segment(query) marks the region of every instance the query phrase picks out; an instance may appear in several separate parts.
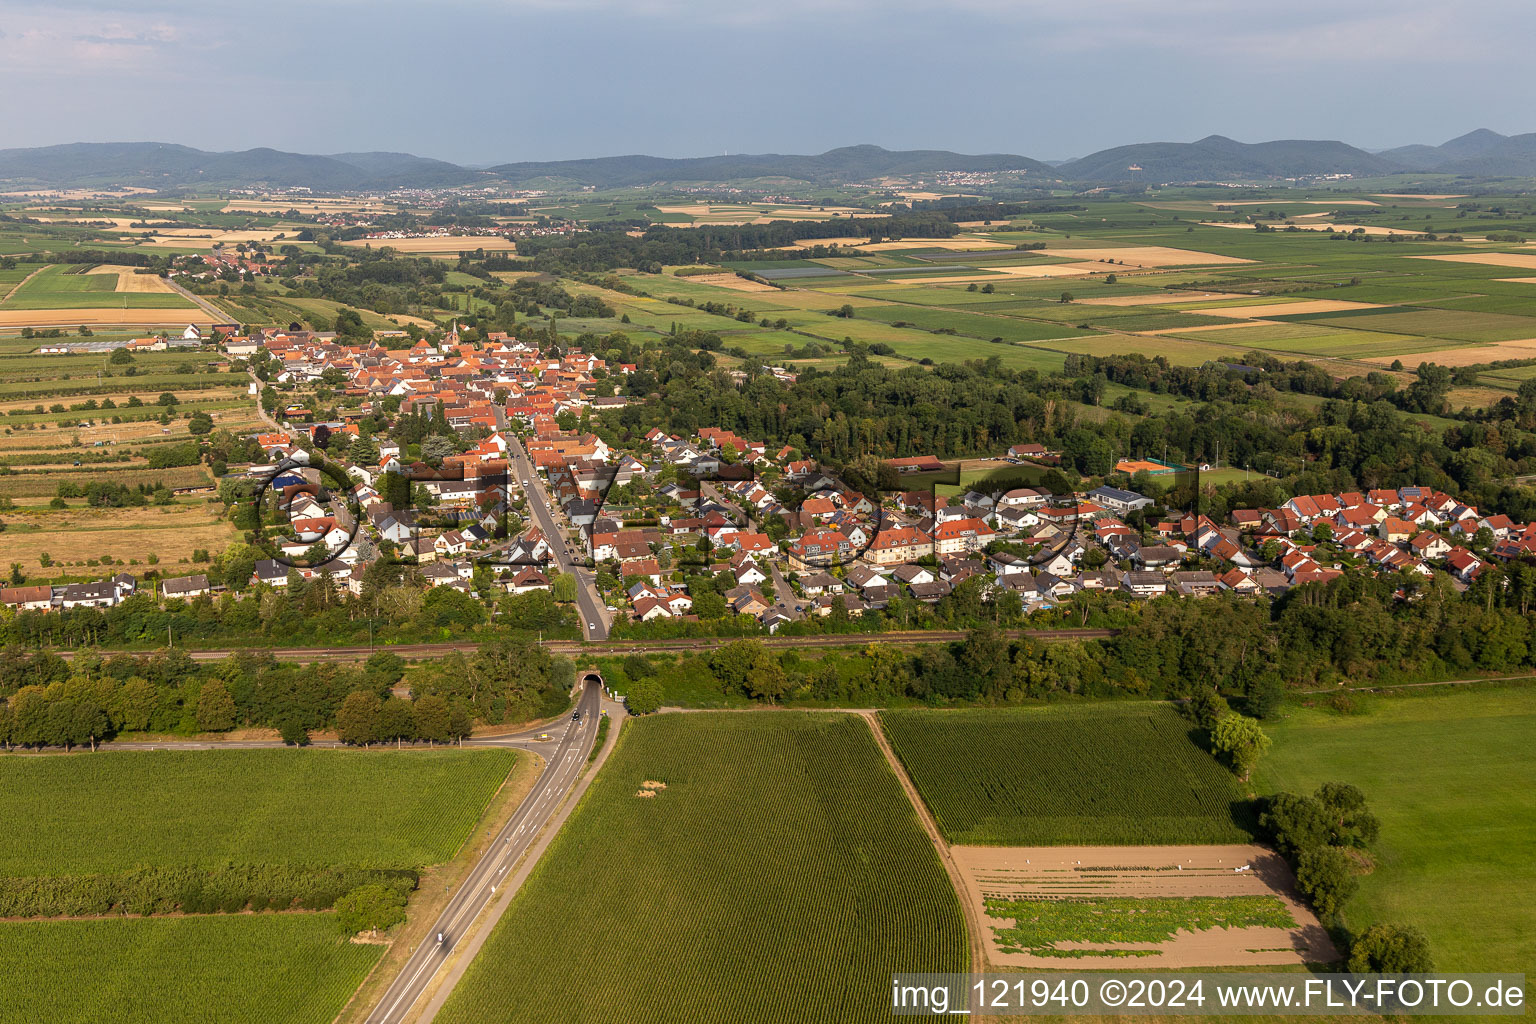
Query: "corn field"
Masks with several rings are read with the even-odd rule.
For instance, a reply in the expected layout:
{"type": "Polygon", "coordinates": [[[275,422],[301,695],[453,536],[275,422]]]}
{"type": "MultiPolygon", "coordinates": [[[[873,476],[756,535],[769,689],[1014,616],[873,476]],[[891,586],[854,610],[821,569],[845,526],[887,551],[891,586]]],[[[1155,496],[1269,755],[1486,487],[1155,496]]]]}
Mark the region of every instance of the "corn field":
{"type": "Polygon", "coordinates": [[[627,722],[616,750],[436,1019],[447,1024],[586,1020],[619,1024],[798,1021],[843,1024],[888,1019],[891,971],[964,971],[967,953],[962,913],[937,855],[863,719],[849,715],[797,712],[721,713],[652,716],[627,722]]]}
{"type": "Polygon", "coordinates": [[[1169,705],[1142,702],[1109,705],[944,711],[906,710],[884,712],[879,716],[893,746],[948,840],[959,845],[1020,845],[1233,843],[1250,841],[1251,809],[1232,774],[1190,738],[1191,723],[1169,705]]]}
{"type": "Polygon", "coordinates": [[[46,1021],[50,1024],[166,1024],[173,1021],[228,1022],[232,1024],[329,1024],[382,953],[384,946],[353,944],[342,935],[333,914],[312,914],[25,922],[0,925],[0,1022],[46,1021]]]}
{"type": "Polygon", "coordinates": [[[511,769],[517,755],[508,750],[381,751],[260,749],[256,750],[108,752],[60,757],[0,757],[0,819],[13,825],[0,831],[0,875],[17,877],[115,872],[142,866],[277,864],[325,867],[416,868],[450,859],[511,769]]]}

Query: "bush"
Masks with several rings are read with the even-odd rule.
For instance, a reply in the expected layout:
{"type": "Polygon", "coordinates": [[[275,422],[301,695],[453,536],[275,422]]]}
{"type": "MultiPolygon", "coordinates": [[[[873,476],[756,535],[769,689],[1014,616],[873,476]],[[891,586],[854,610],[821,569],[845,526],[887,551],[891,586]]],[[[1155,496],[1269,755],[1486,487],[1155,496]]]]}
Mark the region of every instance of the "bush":
{"type": "Polygon", "coordinates": [[[640,715],[653,713],[661,707],[664,695],[661,685],[653,680],[646,679],[632,684],[625,696],[626,709],[633,714],[640,715]]]}
{"type": "Polygon", "coordinates": [[[1383,923],[1371,926],[1355,942],[1351,948],[1348,967],[1351,972],[1391,974],[1410,973],[1429,973],[1435,970],[1427,937],[1415,926],[1383,923]]]}
{"type": "Polygon", "coordinates": [[[351,934],[366,931],[383,931],[403,921],[409,888],[398,883],[404,880],[395,880],[389,883],[372,883],[358,887],[335,901],[335,909],[342,931],[351,934]]]}

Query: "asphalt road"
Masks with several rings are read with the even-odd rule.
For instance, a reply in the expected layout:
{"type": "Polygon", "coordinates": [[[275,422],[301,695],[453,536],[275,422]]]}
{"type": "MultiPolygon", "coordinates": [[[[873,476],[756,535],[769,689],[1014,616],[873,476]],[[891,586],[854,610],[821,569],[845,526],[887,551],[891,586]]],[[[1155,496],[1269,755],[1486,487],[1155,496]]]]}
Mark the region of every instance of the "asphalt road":
{"type": "MultiPolygon", "coordinates": [[[[602,683],[589,682],[577,706],[581,714],[580,723],[567,719],[564,733],[547,759],[546,766],[529,794],[448,902],[425,941],[416,950],[367,1019],[368,1024],[395,1024],[404,1020],[435,979],[452,950],[485,906],[495,898],[498,884],[510,872],[577,781],[587,761],[597,733],[602,692],[602,683]]],[[[500,742],[513,744],[520,738],[510,737],[500,742]]]]}
{"type": "Polygon", "coordinates": [[[521,484],[536,521],[552,548],[561,571],[572,574],[577,581],[577,605],[580,616],[583,639],[590,642],[607,640],[610,628],[605,607],[598,597],[592,584],[594,572],[575,563],[573,550],[568,546],[563,533],[557,526],[539,478],[520,441],[514,437],[510,439],[509,462],[513,474],[521,484]]]}

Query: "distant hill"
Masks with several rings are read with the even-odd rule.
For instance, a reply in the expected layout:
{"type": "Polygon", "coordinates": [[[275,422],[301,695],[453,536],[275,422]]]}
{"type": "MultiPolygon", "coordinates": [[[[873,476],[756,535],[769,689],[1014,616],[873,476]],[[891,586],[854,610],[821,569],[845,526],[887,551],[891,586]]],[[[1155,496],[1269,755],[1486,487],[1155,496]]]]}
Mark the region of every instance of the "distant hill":
{"type": "Polygon", "coordinates": [[[1292,140],[1245,144],[1217,134],[1192,143],[1143,143],[1112,148],[1060,165],[1058,172],[1068,178],[1081,181],[1139,181],[1154,182],[1283,178],[1332,174],[1373,175],[1393,172],[1401,167],[1391,161],[1337,141],[1292,140]]]}
{"type": "Polygon", "coordinates": [[[999,154],[970,156],[935,150],[891,151],[870,144],[835,149],[816,156],[769,154],[673,159],[635,155],[549,162],[526,162],[497,165],[488,169],[513,184],[559,179],[600,188],[633,186],[661,182],[708,182],[763,178],[784,178],[816,184],[858,182],[890,175],[906,175],[944,171],[981,171],[1024,170],[1053,181],[1061,177],[1049,165],[1023,156],[999,154]]]}
{"type": "Polygon", "coordinates": [[[1407,146],[1381,152],[1379,156],[1408,166],[1415,170],[1480,177],[1521,177],[1536,176],[1536,133],[1508,136],[1486,129],[1479,129],[1437,146],[1407,146]]]}
{"type": "Polygon", "coordinates": [[[875,145],[846,146],[817,155],[759,154],[675,159],[636,155],[573,160],[506,163],[478,170],[406,153],[376,152],[309,155],[262,148],[219,154],[167,143],[80,143],[39,148],[0,150],[0,189],[135,186],[160,189],[294,187],[336,192],[451,187],[479,183],[532,187],[551,186],[629,187],[653,184],[779,180],[825,186],[947,171],[970,172],[1025,171],[1025,181],[1089,183],[1273,180],[1339,174],[1361,176],[1421,172],[1486,177],[1536,177],[1536,133],[1509,136],[1482,128],[1437,146],[1413,144],[1373,154],[1338,141],[1298,140],[1243,143],[1216,134],[1192,143],[1142,143],[1111,148],[1053,166],[1025,156],[1006,154],[968,155],[939,150],[890,151],[875,145]]]}
{"type": "Polygon", "coordinates": [[[429,187],[461,184],[480,176],[451,164],[399,154],[349,154],[342,157],[307,155],[262,148],[230,153],[213,153],[178,145],[152,143],[80,143],[30,149],[0,150],[0,180],[19,187],[99,187],[112,184],[165,189],[187,187],[306,187],[320,190],[343,191],[398,187],[429,187]]]}

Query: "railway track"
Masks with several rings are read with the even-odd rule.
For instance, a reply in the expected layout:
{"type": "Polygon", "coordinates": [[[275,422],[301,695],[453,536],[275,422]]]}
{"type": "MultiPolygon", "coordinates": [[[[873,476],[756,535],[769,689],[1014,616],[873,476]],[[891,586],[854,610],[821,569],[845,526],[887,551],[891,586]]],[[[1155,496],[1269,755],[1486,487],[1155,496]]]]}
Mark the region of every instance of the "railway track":
{"type": "MultiPolygon", "coordinates": [[[[266,648],[230,648],[186,651],[195,662],[218,661],[237,653],[269,653],[278,660],[299,663],[364,661],[374,652],[387,650],[405,659],[434,660],[452,653],[474,653],[481,645],[473,642],[436,643],[377,646],[266,648]]],[[[641,641],[604,641],[592,643],[561,640],[542,641],[542,645],[549,653],[582,656],[621,655],[631,653],[660,653],[715,649],[740,638],[720,637],[641,641]]],[[[760,638],[765,647],[772,649],[856,646],[876,642],[901,646],[965,640],[967,632],[929,630],[890,633],[826,635],[760,638]]],[[[1050,641],[1107,638],[1118,632],[1110,629],[1063,629],[1055,630],[1003,630],[1005,637],[1050,641]]],[[[75,652],[56,649],[55,654],[68,661],[75,652]]]]}

